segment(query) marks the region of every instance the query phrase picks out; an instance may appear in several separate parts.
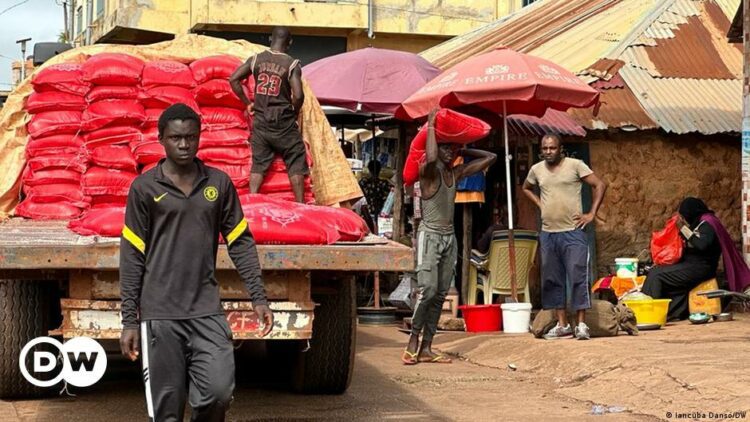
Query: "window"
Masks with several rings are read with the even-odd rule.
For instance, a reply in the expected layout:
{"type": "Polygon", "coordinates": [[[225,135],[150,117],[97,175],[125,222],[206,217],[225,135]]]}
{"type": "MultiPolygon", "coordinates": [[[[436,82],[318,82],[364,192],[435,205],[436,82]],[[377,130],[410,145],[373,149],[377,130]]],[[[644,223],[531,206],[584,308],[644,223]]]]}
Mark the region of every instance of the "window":
{"type": "Polygon", "coordinates": [[[105,7],[105,1],[107,0],[96,0],[97,2],[96,15],[98,19],[104,15],[105,7]]]}
{"type": "Polygon", "coordinates": [[[535,2],[537,0],[522,0],[522,6],[524,7],[529,5],[535,2]]]}
{"type": "Polygon", "coordinates": [[[82,33],[84,29],[83,18],[83,6],[79,6],[77,9],[76,14],[76,31],[77,35],[82,33]]]}

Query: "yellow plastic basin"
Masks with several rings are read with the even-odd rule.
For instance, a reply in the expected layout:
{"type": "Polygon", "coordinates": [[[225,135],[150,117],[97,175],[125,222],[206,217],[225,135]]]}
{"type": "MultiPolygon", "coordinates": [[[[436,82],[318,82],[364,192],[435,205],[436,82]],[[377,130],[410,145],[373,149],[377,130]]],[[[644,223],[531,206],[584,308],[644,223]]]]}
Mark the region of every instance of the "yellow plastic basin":
{"type": "Polygon", "coordinates": [[[637,324],[658,324],[662,326],[666,325],[669,304],[672,299],[650,299],[652,300],[623,301],[624,304],[633,310],[637,320],[637,324]]]}

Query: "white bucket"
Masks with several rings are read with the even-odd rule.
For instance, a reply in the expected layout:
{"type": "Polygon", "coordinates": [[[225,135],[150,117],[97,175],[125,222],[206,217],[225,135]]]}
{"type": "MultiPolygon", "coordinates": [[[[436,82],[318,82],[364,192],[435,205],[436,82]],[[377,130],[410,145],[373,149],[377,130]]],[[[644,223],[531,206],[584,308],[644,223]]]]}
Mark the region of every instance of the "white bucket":
{"type": "Polygon", "coordinates": [[[502,314],[503,330],[506,333],[525,333],[529,332],[532,305],[529,303],[501,303],[502,314]]]}
{"type": "Polygon", "coordinates": [[[633,278],[637,277],[637,272],[639,259],[635,258],[615,258],[615,270],[617,278],[633,278]]]}

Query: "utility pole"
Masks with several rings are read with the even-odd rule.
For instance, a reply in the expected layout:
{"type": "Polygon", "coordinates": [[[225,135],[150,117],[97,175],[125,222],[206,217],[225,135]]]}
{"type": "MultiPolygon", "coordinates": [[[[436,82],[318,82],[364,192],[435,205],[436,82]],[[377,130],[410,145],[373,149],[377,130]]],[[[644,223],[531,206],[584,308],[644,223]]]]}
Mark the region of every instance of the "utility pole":
{"type": "Polygon", "coordinates": [[[26,39],[17,40],[15,43],[20,44],[21,50],[21,56],[22,60],[21,61],[21,81],[25,80],[26,76],[26,46],[27,42],[31,40],[31,38],[24,38],[26,39]]]}
{"type": "Polygon", "coordinates": [[[65,42],[69,44],[72,39],[72,32],[69,28],[68,23],[68,12],[67,5],[68,5],[67,1],[63,1],[62,3],[64,19],[64,26],[65,42]]]}
{"type": "Polygon", "coordinates": [[[742,132],[741,168],[742,178],[742,213],[741,220],[743,245],[742,250],[746,262],[750,262],[750,198],[747,197],[750,195],[750,0],[745,0],[742,5],[743,11],[743,56],[744,60],[743,67],[743,109],[742,132]]]}

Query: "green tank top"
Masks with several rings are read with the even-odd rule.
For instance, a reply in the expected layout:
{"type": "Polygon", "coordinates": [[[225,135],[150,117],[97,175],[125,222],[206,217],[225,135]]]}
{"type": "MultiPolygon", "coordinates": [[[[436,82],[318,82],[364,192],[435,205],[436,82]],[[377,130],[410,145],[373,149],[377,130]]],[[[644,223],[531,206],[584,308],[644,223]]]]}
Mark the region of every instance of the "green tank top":
{"type": "Polygon", "coordinates": [[[439,178],[440,182],[438,189],[433,196],[428,199],[422,199],[422,220],[418,229],[435,233],[447,235],[454,234],[454,215],[456,187],[455,173],[451,169],[452,182],[452,186],[447,186],[444,182],[442,171],[439,178]]]}

